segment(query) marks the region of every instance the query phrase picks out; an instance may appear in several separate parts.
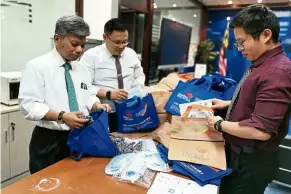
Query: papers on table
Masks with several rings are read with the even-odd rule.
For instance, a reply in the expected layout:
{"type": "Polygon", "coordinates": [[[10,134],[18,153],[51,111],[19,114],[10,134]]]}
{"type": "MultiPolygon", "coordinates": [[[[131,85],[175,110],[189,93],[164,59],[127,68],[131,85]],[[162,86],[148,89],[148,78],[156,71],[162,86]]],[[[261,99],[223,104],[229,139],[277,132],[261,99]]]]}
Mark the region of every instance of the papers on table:
{"type": "Polygon", "coordinates": [[[154,181],[154,182],[148,191],[147,194],[194,194],[192,193],[199,194],[217,194],[218,190],[218,187],[214,185],[206,185],[203,187],[199,186],[196,182],[165,173],[158,173],[154,181]]]}

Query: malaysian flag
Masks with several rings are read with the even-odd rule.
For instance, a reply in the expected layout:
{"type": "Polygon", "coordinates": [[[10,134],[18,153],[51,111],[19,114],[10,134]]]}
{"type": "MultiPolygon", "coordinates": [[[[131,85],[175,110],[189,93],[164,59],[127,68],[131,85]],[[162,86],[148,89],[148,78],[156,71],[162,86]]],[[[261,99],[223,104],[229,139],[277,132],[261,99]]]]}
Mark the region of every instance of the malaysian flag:
{"type": "Polygon", "coordinates": [[[227,63],[227,50],[229,43],[229,28],[227,23],[227,27],[224,34],[222,45],[220,50],[219,59],[219,73],[224,76],[226,75],[227,63]]]}

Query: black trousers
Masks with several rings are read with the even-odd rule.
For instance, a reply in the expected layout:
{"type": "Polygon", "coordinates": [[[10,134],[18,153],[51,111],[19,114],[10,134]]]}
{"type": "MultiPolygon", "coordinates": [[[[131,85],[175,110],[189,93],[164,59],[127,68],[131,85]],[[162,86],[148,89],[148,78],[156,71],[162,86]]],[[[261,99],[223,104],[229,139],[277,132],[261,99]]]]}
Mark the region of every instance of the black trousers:
{"type": "Polygon", "coordinates": [[[253,153],[245,153],[243,150],[239,153],[234,151],[229,147],[231,146],[227,144],[226,149],[227,163],[228,167],[233,169],[232,174],[222,179],[222,184],[221,184],[219,193],[222,194],[264,194],[265,189],[268,185],[275,177],[278,169],[278,165],[277,152],[270,153],[260,150],[262,151],[257,150],[253,153]]]}
{"type": "Polygon", "coordinates": [[[30,153],[29,163],[30,173],[32,174],[37,172],[63,159],[69,156],[69,147],[67,146],[67,142],[69,135],[70,131],[63,131],[53,130],[36,126],[33,131],[29,147],[29,155],[30,153]]]}
{"type": "Polygon", "coordinates": [[[110,113],[108,116],[109,121],[109,125],[110,133],[118,131],[117,130],[117,125],[118,127],[116,113],[110,113]]]}

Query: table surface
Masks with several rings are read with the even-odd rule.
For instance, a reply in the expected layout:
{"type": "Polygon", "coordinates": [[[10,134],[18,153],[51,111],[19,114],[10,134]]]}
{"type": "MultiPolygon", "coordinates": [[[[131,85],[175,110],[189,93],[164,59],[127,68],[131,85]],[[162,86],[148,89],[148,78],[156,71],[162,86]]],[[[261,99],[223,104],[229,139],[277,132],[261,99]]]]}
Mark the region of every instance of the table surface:
{"type": "Polygon", "coordinates": [[[109,158],[82,158],[80,162],[75,161],[70,158],[67,158],[51,166],[25,178],[17,182],[2,189],[0,193],[5,194],[16,194],[39,193],[49,193],[72,194],[96,194],[110,194],[116,194],[114,193],[123,194],[139,194],[143,194],[147,193],[147,189],[140,186],[120,182],[113,179],[112,176],[107,175],[104,173],[104,169],[111,159],[109,158]],[[43,188],[50,190],[49,192],[39,191],[43,188]],[[59,187],[55,188],[57,181],[59,181],[59,187]],[[50,183],[42,181],[46,180],[50,180],[50,183]],[[41,185],[41,188],[37,187],[41,185]]]}

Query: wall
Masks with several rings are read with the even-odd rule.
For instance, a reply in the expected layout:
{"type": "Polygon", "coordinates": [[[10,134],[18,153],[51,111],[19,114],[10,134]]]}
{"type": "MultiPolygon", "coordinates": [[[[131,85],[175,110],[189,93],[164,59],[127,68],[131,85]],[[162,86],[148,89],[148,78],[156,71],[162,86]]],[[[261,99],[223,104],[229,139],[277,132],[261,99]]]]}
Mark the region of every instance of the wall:
{"type": "Polygon", "coordinates": [[[104,31],[104,25],[109,19],[118,17],[118,0],[84,0],[84,19],[89,25],[91,29],[91,33],[90,38],[97,39],[103,39],[102,35],[104,31]]]}
{"type": "Polygon", "coordinates": [[[25,1],[31,3],[31,7],[14,4],[10,6],[1,7],[1,71],[21,71],[29,60],[37,56],[48,52],[52,47],[52,42],[51,38],[53,37],[55,23],[58,18],[63,15],[75,14],[75,0],[29,0],[31,1],[25,1]],[[29,18],[29,13],[33,17],[29,18]],[[31,23],[28,22],[31,18],[31,23]],[[30,8],[32,12],[29,12],[30,8]]]}
{"type": "MultiPolygon", "coordinates": [[[[12,71],[22,71],[28,61],[51,50],[53,45],[52,38],[54,34],[55,24],[56,20],[61,16],[75,14],[75,0],[22,0],[22,2],[31,3],[31,7],[14,4],[1,0],[1,2],[12,6],[1,6],[1,72],[12,71]],[[28,12],[30,8],[32,12],[28,12]],[[29,16],[31,13],[31,18],[29,16]],[[31,19],[31,24],[29,21],[31,19]]],[[[118,13],[118,0],[108,0],[104,1],[98,0],[84,0],[84,18],[88,23],[90,25],[92,38],[102,39],[103,27],[106,21],[113,17],[117,17],[118,13]]]]}
{"type": "MultiPolygon", "coordinates": [[[[222,40],[227,24],[226,18],[230,17],[232,20],[240,10],[209,10],[208,15],[207,38],[212,40],[216,44],[214,51],[219,51],[221,46],[222,40]]],[[[227,76],[232,78],[237,81],[239,81],[243,75],[243,74],[250,63],[247,59],[243,57],[243,55],[239,52],[237,50],[234,46],[235,38],[232,30],[230,30],[229,37],[229,47],[227,50],[227,76]]],[[[291,59],[291,15],[290,8],[270,8],[275,11],[280,23],[280,40],[283,45],[284,50],[291,59]]],[[[218,57],[217,55],[215,70],[218,70],[218,57]]]]}

